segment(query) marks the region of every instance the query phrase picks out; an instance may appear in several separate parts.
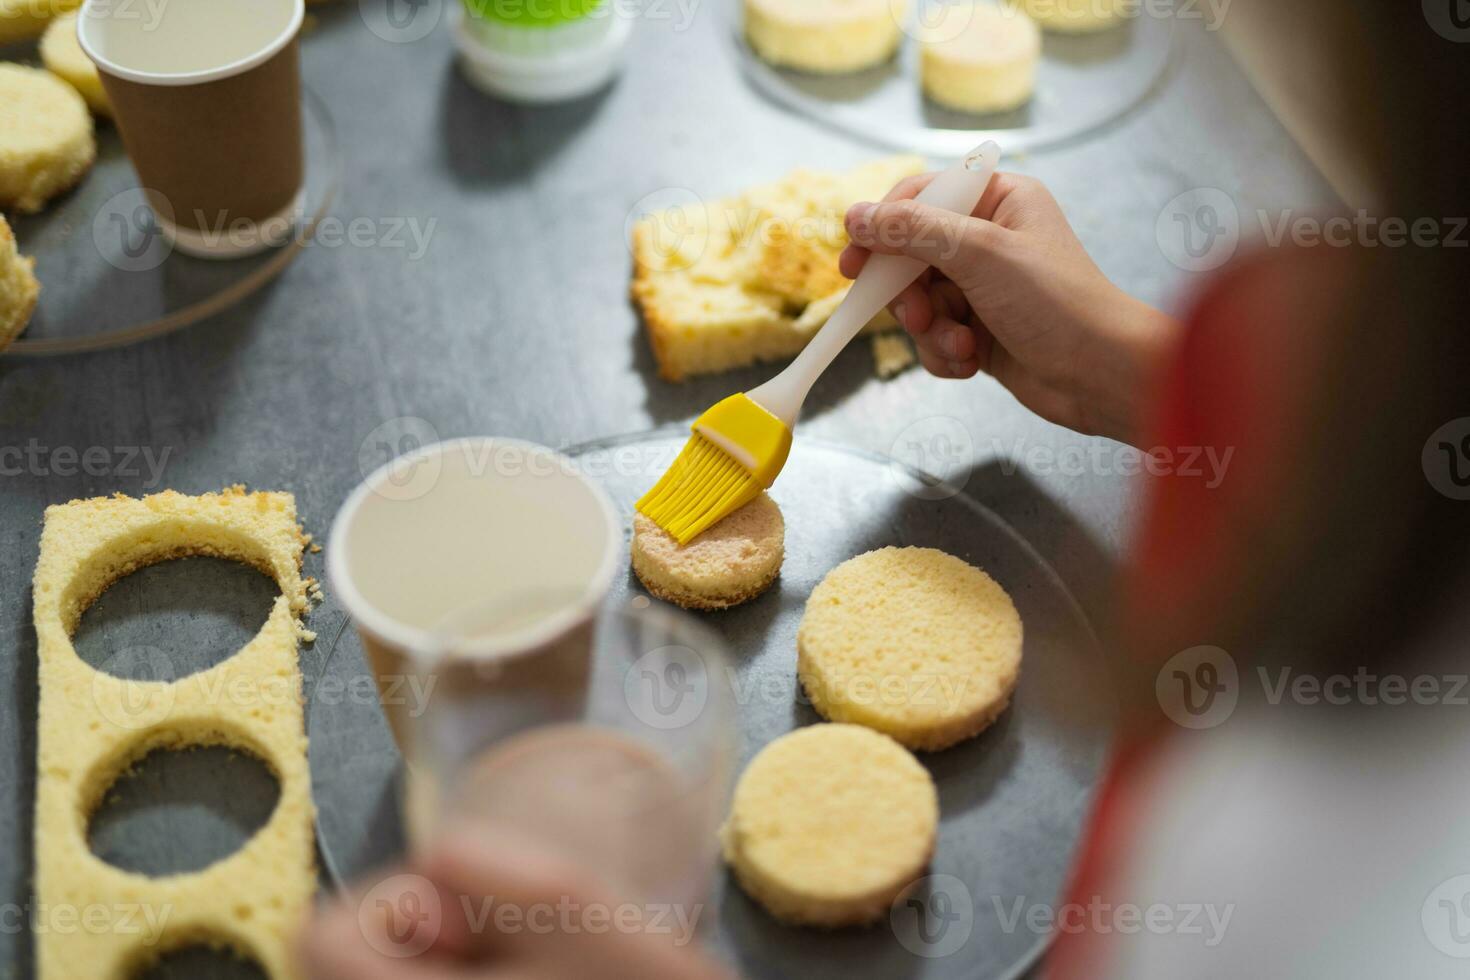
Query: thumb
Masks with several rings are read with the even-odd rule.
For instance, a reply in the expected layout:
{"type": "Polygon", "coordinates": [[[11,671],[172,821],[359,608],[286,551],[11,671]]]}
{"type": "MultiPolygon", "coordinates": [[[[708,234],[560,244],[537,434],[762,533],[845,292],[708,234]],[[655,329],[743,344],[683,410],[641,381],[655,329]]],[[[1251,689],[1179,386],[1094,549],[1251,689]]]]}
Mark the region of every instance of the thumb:
{"type": "Polygon", "coordinates": [[[1008,230],[991,222],[923,204],[913,200],[900,200],[881,204],[861,203],[851,208],[846,215],[846,228],[853,243],[876,254],[902,255],[925,262],[962,287],[972,284],[1004,246],[1008,230]]]}

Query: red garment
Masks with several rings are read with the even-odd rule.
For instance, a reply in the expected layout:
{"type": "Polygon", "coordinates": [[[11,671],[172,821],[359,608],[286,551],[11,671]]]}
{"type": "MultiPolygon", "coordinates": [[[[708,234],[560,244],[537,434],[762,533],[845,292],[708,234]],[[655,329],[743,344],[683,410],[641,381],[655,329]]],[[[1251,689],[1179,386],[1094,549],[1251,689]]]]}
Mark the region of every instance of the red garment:
{"type": "MultiPolygon", "coordinates": [[[[1340,250],[1285,251],[1278,249],[1245,258],[1212,280],[1187,318],[1185,336],[1160,386],[1144,448],[1159,447],[1176,455],[1200,446],[1233,452],[1224,480],[1213,489],[1200,477],[1176,473],[1146,477],[1144,516],[1123,577],[1121,638],[1125,655],[1162,661],[1175,651],[1167,645],[1175,637],[1192,637],[1178,649],[1211,641],[1200,633],[1250,557],[1250,542],[1272,531],[1281,482],[1292,470],[1286,452],[1315,372],[1311,372],[1312,328],[1330,320],[1333,284],[1341,273],[1340,250]]],[[[1097,797],[1066,900],[1084,905],[1094,896],[1106,897],[1149,842],[1137,839],[1141,817],[1158,794],[1168,792],[1155,766],[1163,744],[1179,730],[1165,722],[1143,730],[1128,726],[1128,741],[1117,748],[1097,797]]],[[[1058,935],[1044,971],[1049,980],[1095,980],[1110,937],[1076,930],[1058,935]]]]}

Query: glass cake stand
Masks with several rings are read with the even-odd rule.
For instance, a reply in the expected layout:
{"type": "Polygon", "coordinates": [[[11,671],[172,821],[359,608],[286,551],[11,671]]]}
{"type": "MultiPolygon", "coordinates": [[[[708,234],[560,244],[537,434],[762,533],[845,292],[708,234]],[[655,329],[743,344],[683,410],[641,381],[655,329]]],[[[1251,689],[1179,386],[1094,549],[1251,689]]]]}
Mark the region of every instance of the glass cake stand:
{"type": "MultiPolygon", "coordinates": [[[[950,927],[917,931],[911,905],[900,904],[890,926],[828,933],[782,927],[721,874],[701,921],[704,938],[744,976],[755,978],[908,978],[912,980],[1000,980],[1017,976],[1038,957],[1049,939],[1008,917],[1013,906],[1053,905],[1061,891],[1110,739],[1114,710],[1097,641],[1078,603],[1041,555],[982,503],[895,460],[803,438],[773,492],[787,519],[787,556],[781,576],[770,592],[742,607],[702,617],[722,634],[733,655],[743,766],[762,746],[793,729],[819,721],[795,682],[795,636],[806,598],[827,571],[852,556],[886,545],[937,546],[985,569],[1010,591],[1025,625],[1024,674],[1011,707],[989,731],[948,751],[921,756],[939,789],[942,819],[937,852],[920,901],[950,927]]],[[[320,846],[330,877],[341,886],[397,859],[405,848],[398,803],[403,762],[386,727],[355,631],[345,624],[329,637],[326,662],[307,709],[320,846]]],[[[672,460],[687,438],[687,429],[676,427],[574,447],[567,452],[605,486],[630,523],[634,501],[672,460]]],[[[609,601],[615,605],[648,601],[630,573],[618,578],[609,601]]]]}
{"type": "MultiPolygon", "coordinates": [[[[836,76],[817,75],[771,66],[756,55],[745,40],[739,0],[733,0],[725,6],[735,56],[750,84],[773,101],[814,121],[888,149],[941,158],[959,157],[987,139],[997,140],[1008,155],[1041,150],[1077,140],[1111,124],[1140,103],[1163,82],[1175,52],[1176,25],[1172,17],[1139,16],[1105,31],[1081,35],[1044,33],[1035,97],[1025,107],[1006,113],[971,115],[943,108],[924,97],[920,83],[918,42],[907,36],[896,58],[884,65],[860,72],[836,76]]],[[[933,4],[941,0],[920,0],[920,4],[933,4]]]]}

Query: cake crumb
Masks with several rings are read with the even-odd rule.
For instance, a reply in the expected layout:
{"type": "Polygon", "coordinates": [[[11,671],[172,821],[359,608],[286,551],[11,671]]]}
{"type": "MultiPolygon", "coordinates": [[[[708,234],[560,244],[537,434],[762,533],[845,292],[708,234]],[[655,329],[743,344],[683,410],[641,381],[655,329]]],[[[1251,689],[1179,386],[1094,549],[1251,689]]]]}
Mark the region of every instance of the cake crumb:
{"type": "Polygon", "coordinates": [[[887,380],[901,374],[917,362],[916,354],[911,344],[901,332],[890,332],[873,336],[872,344],[875,372],[880,379],[887,380]]]}

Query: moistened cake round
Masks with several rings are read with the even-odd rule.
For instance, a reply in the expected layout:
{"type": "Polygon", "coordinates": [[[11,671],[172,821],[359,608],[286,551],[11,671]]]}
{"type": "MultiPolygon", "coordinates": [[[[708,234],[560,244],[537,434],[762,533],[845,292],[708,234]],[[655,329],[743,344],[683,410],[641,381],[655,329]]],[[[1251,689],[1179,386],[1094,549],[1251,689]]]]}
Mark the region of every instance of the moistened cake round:
{"type": "Polygon", "coordinates": [[[1123,0],[1010,0],[1040,25],[1043,30],[1060,33],[1088,33],[1103,30],[1120,24],[1123,18],[1124,6],[1123,0]]]}
{"type": "Polygon", "coordinates": [[[937,751],[984,731],[1008,705],[1020,674],[1023,631],[1019,615],[1006,591],[983,571],[937,549],[889,547],[853,558],[832,570],[810,595],[798,633],[798,676],[815,709],[827,719],[864,725],[885,733],[912,749],[937,751]]]}
{"type": "Polygon", "coordinates": [[[36,212],[52,197],[74,186],[93,164],[96,152],[91,114],[81,96],[72,87],[48,71],[11,64],[0,64],[0,206],[26,213],[36,212]]]}
{"type": "Polygon", "coordinates": [[[111,116],[111,106],[95,65],[82,50],[77,35],[78,12],[71,12],[58,17],[48,26],[39,46],[42,61],[46,68],[76,89],[94,113],[111,116]]]}
{"type": "Polygon", "coordinates": [[[22,331],[28,322],[37,302],[40,286],[32,271],[34,260],[20,256],[11,227],[0,215],[0,350],[6,348],[22,331]]]}
{"type": "Polygon", "coordinates": [[[1026,103],[1033,95],[1041,47],[1041,32],[1034,21],[1016,10],[981,2],[945,6],[921,27],[921,72],[924,91],[937,103],[956,110],[973,113],[1009,111],[1026,103]]]}
{"type": "Polygon", "coordinates": [[[815,73],[836,74],[859,71],[888,61],[898,48],[903,35],[902,22],[906,16],[907,0],[745,0],[745,24],[748,41],[759,56],[772,64],[815,73]]]}
{"type": "Polygon", "coordinates": [[[892,902],[923,873],[933,855],[939,814],[937,793],[929,773],[908,751],[886,736],[854,725],[822,724],[798,730],[770,743],[754,758],[738,782],[728,819],[721,833],[724,856],[744,890],[777,918],[795,924],[835,927],[873,923],[887,915],[892,902]]]}
{"type": "Polygon", "coordinates": [[[784,557],[784,522],[777,504],[765,493],[713,526],[684,547],[643,514],[635,515],[631,550],[633,571],[652,595],[690,609],[723,609],[749,601],[762,593],[777,579],[784,557]]]}

